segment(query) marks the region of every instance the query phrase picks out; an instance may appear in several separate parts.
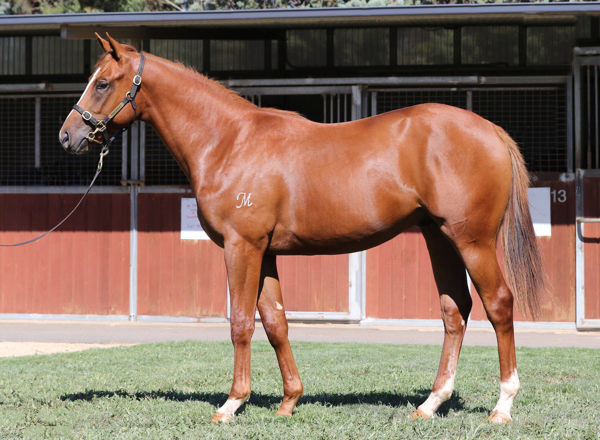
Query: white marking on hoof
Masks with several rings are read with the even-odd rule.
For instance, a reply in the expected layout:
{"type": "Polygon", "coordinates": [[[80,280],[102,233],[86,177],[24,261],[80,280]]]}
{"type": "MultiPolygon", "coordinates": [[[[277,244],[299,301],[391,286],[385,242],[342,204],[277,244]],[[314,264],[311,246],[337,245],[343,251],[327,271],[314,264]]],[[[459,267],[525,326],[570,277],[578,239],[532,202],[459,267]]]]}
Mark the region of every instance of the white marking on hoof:
{"type": "Polygon", "coordinates": [[[496,406],[492,412],[488,420],[497,423],[503,423],[512,420],[512,419],[510,414],[513,402],[520,388],[520,383],[516,369],[508,380],[501,382],[500,389],[501,389],[500,396],[496,406]]]}
{"type": "Polygon", "coordinates": [[[450,377],[442,388],[436,391],[432,391],[426,401],[417,408],[422,413],[421,416],[427,416],[423,418],[429,418],[434,417],[435,413],[441,404],[450,398],[452,394],[454,386],[454,376],[450,377]]]}
{"type": "Polygon", "coordinates": [[[512,421],[512,419],[509,415],[501,413],[500,411],[494,410],[488,418],[487,420],[492,423],[500,424],[505,423],[512,421]]]}
{"type": "Polygon", "coordinates": [[[427,419],[431,418],[431,416],[426,415],[422,410],[418,408],[411,416],[411,420],[422,419],[426,420],[427,419]]]}
{"type": "Polygon", "coordinates": [[[225,403],[216,413],[212,420],[213,422],[218,423],[227,423],[235,416],[235,412],[249,399],[250,395],[249,395],[244,398],[240,399],[228,399],[225,403]]]}

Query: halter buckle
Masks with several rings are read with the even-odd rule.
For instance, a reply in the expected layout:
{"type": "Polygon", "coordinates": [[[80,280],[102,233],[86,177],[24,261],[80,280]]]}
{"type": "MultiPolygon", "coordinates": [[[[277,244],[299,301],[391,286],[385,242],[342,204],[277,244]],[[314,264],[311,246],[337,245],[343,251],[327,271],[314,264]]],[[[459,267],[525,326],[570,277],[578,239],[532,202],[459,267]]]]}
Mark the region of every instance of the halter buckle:
{"type": "Polygon", "coordinates": [[[98,132],[97,130],[89,132],[86,136],[86,139],[88,142],[97,144],[101,145],[105,144],[103,142],[97,139],[96,140],[96,135],[98,132]]]}
{"type": "Polygon", "coordinates": [[[91,121],[92,117],[91,113],[90,112],[86,110],[87,111],[83,111],[81,115],[82,115],[83,120],[87,122],[91,121]]]}
{"type": "Polygon", "coordinates": [[[141,75],[137,74],[136,74],[133,79],[133,84],[136,86],[140,86],[142,82],[142,78],[141,75]]]}

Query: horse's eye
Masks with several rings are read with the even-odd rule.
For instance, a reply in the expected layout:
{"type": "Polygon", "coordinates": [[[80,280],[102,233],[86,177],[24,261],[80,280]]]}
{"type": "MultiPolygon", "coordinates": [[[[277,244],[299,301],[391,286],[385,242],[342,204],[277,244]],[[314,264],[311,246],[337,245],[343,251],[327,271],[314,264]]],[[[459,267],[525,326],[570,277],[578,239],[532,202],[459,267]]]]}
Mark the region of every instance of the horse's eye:
{"type": "Polygon", "coordinates": [[[97,83],[96,88],[99,91],[103,91],[109,88],[110,84],[109,82],[102,80],[97,83]]]}

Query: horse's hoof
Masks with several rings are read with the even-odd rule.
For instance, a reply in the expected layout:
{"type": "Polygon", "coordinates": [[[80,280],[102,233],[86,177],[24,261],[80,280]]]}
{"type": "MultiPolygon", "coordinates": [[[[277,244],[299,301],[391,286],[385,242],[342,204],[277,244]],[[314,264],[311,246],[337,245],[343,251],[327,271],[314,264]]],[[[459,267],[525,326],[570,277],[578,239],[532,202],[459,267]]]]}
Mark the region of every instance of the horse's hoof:
{"type": "Polygon", "coordinates": [[[276,415],[281,416],[286,416],[291,418],[292,417],[292,413],[290,411],[279,409],[280,410],[276,411],[276,415]]]}
{"type": "Polygon", "coordinates": [[[278,415],[291,417],[294,409],[298,401],[302,395],[302,392],[295,394],[291,397],[284,397],[279,409],[277,410],[276,414],[278,415]]]}
{"type": "Polygon", "coordinates": [[[231,421],[233,417],[233,414],[229,414],[220,412],[217,412],[210,421],[216,424],[225,423],[227,423],[231,421]]]}
{"type": "Polygon", "coordinates": [[[494,410],[490,415],[487,420],[492,423],[503,424],[501,423],[506,423],[512,421],[512,420],[511,416],[502,412],[498,410],[494,410]]]}
{"type": "Polygon", "coordinates": [[[411,420],[420,419],[429,419],[432,417],[428,415],[419,408],[410,416],[411,420]]]}

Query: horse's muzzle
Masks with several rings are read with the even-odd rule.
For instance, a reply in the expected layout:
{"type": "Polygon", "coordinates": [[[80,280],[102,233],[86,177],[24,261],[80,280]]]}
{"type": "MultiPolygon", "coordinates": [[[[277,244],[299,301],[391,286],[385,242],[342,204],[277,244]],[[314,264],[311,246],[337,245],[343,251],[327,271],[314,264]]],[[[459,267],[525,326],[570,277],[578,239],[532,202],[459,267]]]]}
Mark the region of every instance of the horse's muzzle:
{"type": "Polygon", "coordinates": [[[88,140],[84,137],[75,145],[72,144],[73,140],[69,132],[70,131],[61,131],[59,134],[59,141],[62,146],[64,150],[72,154],[83,154],[89,152],[89,144],[88,140]]]}

